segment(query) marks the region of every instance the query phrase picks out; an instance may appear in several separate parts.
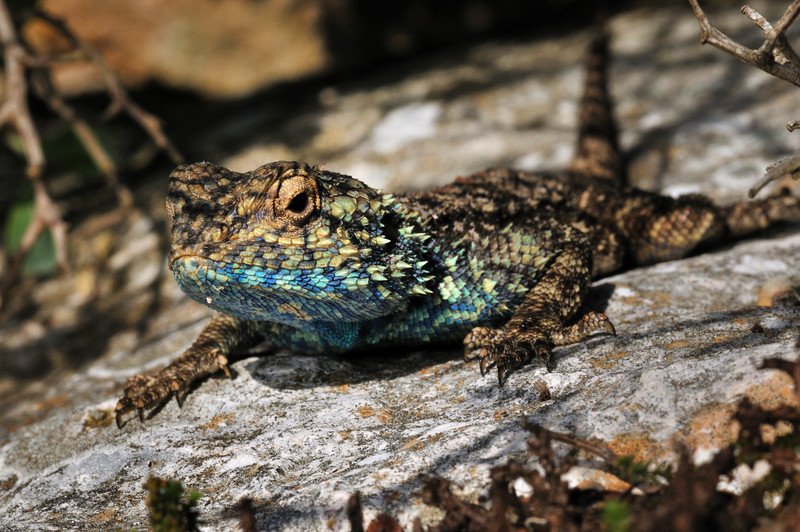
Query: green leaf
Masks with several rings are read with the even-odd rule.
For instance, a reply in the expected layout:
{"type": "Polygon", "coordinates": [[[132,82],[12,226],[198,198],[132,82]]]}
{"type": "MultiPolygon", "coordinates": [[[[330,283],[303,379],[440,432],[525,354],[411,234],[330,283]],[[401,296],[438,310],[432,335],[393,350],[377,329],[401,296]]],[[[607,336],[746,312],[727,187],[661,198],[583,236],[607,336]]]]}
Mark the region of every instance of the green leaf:
{"type": "MultiPolygon", "coordinates": [[[[56,270],[56,259],[55,246],[52,235],[49,229],[45,229],[39,236],[29,252],[23,264],[23,272],[28,275],[39,276],[52,275],[56,270]]],[[[6,218],[4,240],[6,249],[10,252],[16,251],[19,247],[23,237],[34,215],[34,206],[32,201],[20,201],[12,206],[6,218]]]]}
{"type": "Polygon", "coordinates": [[[196,507],[201,494],[193,489],[186,493],[180,480],[168,480],[150,476],[145,485],[148,492],[147,505],[153,532],[176,532],[197,531],[198,514],[196,507]]]}
{"type": "MultiPolygon", "coordinates": [[[[61,171],[71,172],[78,176],[85,182],[89,182],[102,179],[102,173],[86,151],[79,139],[69,127],[62,127],[49,132],[42,140],[49,167],[61,171]]],[[[94,134],[109,153],[113,155],[111,135],[102,128],[90,125],[94,134]]]]}
{"type": "Polygon", "coordinates": [[[611,500],[604,505],[602,519],[606,527],[609,532],[626,532],[630,530],[633,520],[633,516],[628,503],[618,500],[611,500]]]}

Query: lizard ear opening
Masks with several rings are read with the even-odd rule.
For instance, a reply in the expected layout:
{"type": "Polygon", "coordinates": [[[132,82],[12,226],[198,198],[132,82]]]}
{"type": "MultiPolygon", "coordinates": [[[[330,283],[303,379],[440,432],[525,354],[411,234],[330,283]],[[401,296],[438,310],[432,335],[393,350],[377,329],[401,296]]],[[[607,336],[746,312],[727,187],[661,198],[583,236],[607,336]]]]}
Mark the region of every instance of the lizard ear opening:
{"type": "Polygon", "coordinates": [[[304,225],[317,211],[320,204],[315,181],[307,176],[297,176],[286,180],[281,183],[275,203],[276,214],[280,217],[297,226],[304,225]]]}

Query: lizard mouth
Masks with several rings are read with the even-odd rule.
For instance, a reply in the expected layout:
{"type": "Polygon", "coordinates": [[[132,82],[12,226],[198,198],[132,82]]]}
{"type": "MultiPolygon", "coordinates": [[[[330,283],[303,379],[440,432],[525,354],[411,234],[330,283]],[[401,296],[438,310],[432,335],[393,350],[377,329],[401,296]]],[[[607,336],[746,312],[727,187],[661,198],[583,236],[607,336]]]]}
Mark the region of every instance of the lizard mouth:
{"type": "Polygon", "coordinates": [[[209,259],[198,253],[189,251],[181,250],[183,251],[172,251],[168,256],[168,265],[170,269],[174,271],[175,265],[180,262],[183,265],[198,265],[202,262],[207,262],[209,259]]]}
{"type": "Polygon", "coordinates": [[[182,254],[170,255],[169,260],[169,268],[175,273],[177,273],[176,267],[180,269],[182,274],[185,275],[191,272],[195,273],[200,269],[202,264],[208,260],[203,257],[195,254],[183,253],[182,254]]]}
{"type": "Polygon", "coordinates": [[[168,260],[168,264],[170,269],[174,275],[193,280],[202,282],[206,282],[210,277],[218,281],[222,281],[225,276],[219,277],[216,275],[221,265],[215,263],[207,257],[194,253],[183,253],[171,255],[168,260]]]}
{"type": "Polygon", "coordinates": [[[171,253],[168,257],[168,265],[171,271],[173,270],[176,262],[184,260],[188,260],[193,258],[198,259],[200,258],[195,255],[186,253],[182,253],[176,254],[171,253]]]}

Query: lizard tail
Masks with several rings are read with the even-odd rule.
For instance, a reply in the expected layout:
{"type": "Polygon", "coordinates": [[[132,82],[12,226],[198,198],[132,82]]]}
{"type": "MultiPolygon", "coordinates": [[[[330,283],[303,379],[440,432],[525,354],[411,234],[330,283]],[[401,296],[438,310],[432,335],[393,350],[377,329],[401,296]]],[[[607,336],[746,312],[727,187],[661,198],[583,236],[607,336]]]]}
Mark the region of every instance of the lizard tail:
{"type": "Polygon", "coordinates": [[[606,24],[601,24],[598,34],[593,40],[589,50],[586,79],[579,119],[579,135],[576,155],[570,167],[573,172],[591,177],[606,179],[618,185],[623,185],[626,179],[623,161],[618,142],[618,130],[613,115],[611,102],[607,86],[607,76],[609,53],[608,49],[609,35],[606,24]]]}

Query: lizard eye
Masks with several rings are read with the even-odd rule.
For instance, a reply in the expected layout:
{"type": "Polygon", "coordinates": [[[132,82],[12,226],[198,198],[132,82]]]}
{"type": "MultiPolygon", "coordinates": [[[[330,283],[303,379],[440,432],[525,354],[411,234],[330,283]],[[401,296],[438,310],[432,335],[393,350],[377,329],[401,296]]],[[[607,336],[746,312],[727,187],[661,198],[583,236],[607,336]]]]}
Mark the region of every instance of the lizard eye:
{"type": "Polygon", "coordinates": [[[290,200],[286,208],[290,211],[296,214],[302,214],[306,210],[308,203],[308,194],[304,192],[299,193],[290,200]]]}
{"type": "Polygon", "coordinates": [[[275,203],[275,211],[277,216],[286,220],[295,225],[300,226],[307,222],[317,210],[319,201],[315,180],[307,176],[295,176],[281,183],[275,203]]]}

